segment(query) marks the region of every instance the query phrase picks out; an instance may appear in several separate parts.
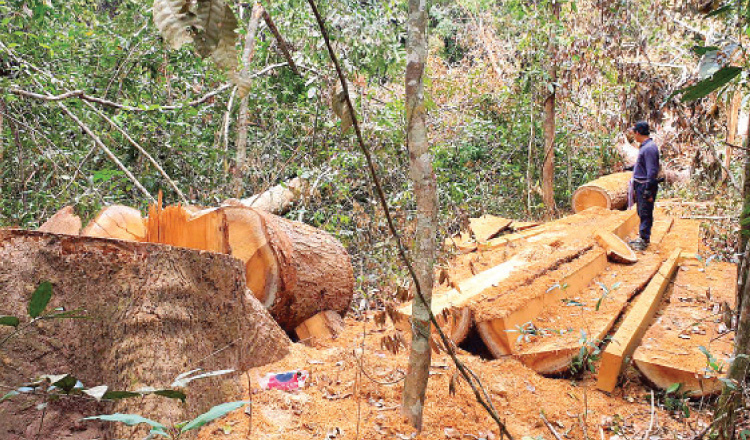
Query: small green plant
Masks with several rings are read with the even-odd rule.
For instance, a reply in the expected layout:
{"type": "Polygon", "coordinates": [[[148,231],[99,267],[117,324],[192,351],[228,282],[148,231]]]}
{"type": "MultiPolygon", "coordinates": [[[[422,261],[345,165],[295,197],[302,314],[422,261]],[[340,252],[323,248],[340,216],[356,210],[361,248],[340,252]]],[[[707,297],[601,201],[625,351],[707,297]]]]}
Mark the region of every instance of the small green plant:
{"type": "Polygon", "coordinates": [[[686,393],[681,393],[678,391],[682,388],[682,383],[674,383],[664,391],[663,402],[665,409],[672,412],[683,416],[686,418],[690,417],[690,408],[688,404],[689,399],[686,393]]]}
{"type": "Polygon", "coordinates": [[[595,308],[598,312],[602,303],[607,296],[612,292],[616,290],[620,287],[621,282],[615,282],[609,289],[605,284],[601,282],[597,282],[603,291],[602,295],[597,302],[595,308]]]}
{"type": "Polygon", "coordinates": [[[575,377],[582,375],[587,371],[594,372],[595,370],[595,364],[601,356],[601,345],[604,341],[596,339],[589,339],[585,331],[581,329],[581,337],[579,341],[581,345],[579,352],[571,361],[570,368],[571,375],[575,377]]]}
{"type": "Polygon", "coordinates": [[[151,429],[147,438],[152,439],[158,436],[165,437],[174,440],[181,438],[185,433],[199,428],[214,420],[224,416],[233,411],[249,403],[249,401],[237,401],[220,404],[215,406],[205,413],[198,416],[190,421],[177,423],[169,427],[163,424],[136,414],[122,414],[118,413],[107,415],[101,415],[83,418],[83,420],[98,420],[122,423],[128,426],[136,426],[140,424],[145,424],[150,425],[151,429]]]}
{"type": "Polygon", "coordinates": [[[4,337],[0,342],[1,349],[7,342],[27,329],[32,327],[42,320],[63,319],[87,319],[84,309],[78,309],[67,311],[60,307],[44,313],[53,295],[53,285],[48,281],[43,281],[35,290],[32,294],[27,307],[27,312],[30,319],[26,322],[22,322],[20,318],[15,316],[0,316],[0,325],[5,326],[14,327],[14,330],[4,337]]]}
{"type": "Polygon", "coordinates": [[[719,375],[723,372],[724,364],[716,359],[714,355],[704,346],[699,346],[699,350],[706,356],[706,365],[705,372],[708,374],[712,374],[719,375]]]}

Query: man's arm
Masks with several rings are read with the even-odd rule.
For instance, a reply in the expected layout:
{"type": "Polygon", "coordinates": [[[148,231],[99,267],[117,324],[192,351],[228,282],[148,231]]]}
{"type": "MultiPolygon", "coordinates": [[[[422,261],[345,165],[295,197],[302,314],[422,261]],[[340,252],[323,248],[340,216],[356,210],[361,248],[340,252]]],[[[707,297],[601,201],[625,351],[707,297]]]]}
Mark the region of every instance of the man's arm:
{"type": "Polygon", "coordinates": [[[644,162],[646,170],[646,175],[648,183],[644,192],[645,198],[652,198],[655,194],[658,183],[657,179],[660,167],[659,164],[659,154],[657,149],[653,148],[643,152],[644,154],[644,162]]]}

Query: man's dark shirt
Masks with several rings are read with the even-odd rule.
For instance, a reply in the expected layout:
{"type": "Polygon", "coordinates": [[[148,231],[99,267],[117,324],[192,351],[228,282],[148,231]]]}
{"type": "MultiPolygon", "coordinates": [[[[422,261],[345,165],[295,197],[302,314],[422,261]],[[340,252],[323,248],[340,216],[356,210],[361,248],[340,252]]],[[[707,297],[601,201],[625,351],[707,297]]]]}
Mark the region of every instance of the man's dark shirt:
{"type": "Polygon", "coordinates": [[[644,183],[648,183],[649,187],[655,187],[657,183],[657,177],[660,169],[659,158],[659,152],[658,148],[653,140],[649,138],[641,144],[637,160],[634,169],[633,179],[644,183]]]}

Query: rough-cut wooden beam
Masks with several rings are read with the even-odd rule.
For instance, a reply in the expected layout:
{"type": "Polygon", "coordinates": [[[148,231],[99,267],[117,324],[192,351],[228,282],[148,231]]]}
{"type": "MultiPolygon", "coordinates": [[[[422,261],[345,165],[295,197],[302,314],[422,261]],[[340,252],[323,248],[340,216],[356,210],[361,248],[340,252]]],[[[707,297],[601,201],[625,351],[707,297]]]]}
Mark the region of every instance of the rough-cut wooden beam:
{"type": "Polygon", "coordinates": [[[344,328],[344,323],[342,318],[339,313],[330,310],[326,310],[315,315],[301,323],[295,330],[300,342],[313,346],[328,340],[337,338],[344,328]]]}
{"type": "Polygon", "coordinates": [[[75,235],[79,235],[81,230],[82,224],[81,219],[74,212],[72,206],[65,206],[48,219],[39,229],[39,231],[61,234],[75,235]]]}
{"type": "Polygon", "coordinates": [[[663,260],[656,254],[647,254],[633,265],[610,264],[594,281],[601,284],[590,283],[584,290],[573,298],[582,305],[575,306],[561,302],[548,305],[535,322],[536,328],[544,328],[549,334],[545,336],[532,336],[530,341],[521,341],[515,354],[523,363],[541,374],[551,375],[564,373],[570,368],[572,360],[579,354],[582,347],[591,350],[587,344],[581,341],[581,332],[585,332],[589,341],[602,341],[620,316],[632,297],[642,291],[658,270],[663,260]],[[601,285],[609,286],[609,290],[605,298],[601,285]],[[617,288],[613,288],[614,282],[621,283],[617,288]]]}
{"type": "Polygon", "coordinates": [[[674,250],[666,262],[662,264],[658,272],[638,298],[603,353],[597,384],[598,389],[608,392],[612,392],[616,386],[625,358],[631,356],[649,325],[659,305],[663,295],[679,263],[681,250],[679,248],[674,250]]]}
{"type": "Polygon", "coordinates": [[[565,297],[573,297],[590,283],[606,267],[607,261],[605,252],[596,249],[591,254],[583,266],[562,278],[559,283],[545,290],[540,288],[539,295],[526,301],[523,307],[510,312],[504,317],[477,323],[480,335],[490,351],[496,358],[513,353],[516,340],[518,336],[518,329],[538,316],[545,305],[560,301],[565,297]]]}
{"type": "Polygon", "coordinates": [[[509,219],[487,214],[477,218],[469,218],[470,228],[478,242],[484,242],[499,235],[503,231],[509,228],[509,227],[514,221],[509,219]]]}
{"type": "Polygon", "coordinates": [[[651,239],[651,244],[659,244],[671,229],[674,222],[674,218],[670,216],[658,216],[654,222],[651,239]]]}
{"type": "Polygon", "coordinates": [[[491,239],[484,243],[478,243],[478,250],[490,250],[502,248],[510,244],[541,234],[546,230],[544,226],[540,226],[521,231],[521,232],[505,235],[491,239]]]}
{"type": "Polygon", "coordinates": [[[724,387],[720,379],[727,371],[717,371],[708,365],[707,357],[700,347],[706,347],[716,364],[728,365],[734,352],[733,339],[726,317],[734,307],[736,286],[736,264],[716,261],[706,265],[701,261],[686,257],[683,252],[680,268],[666,295],[670,298],[659,311],[659,318],[646,331],[639,346],[632,355],[633,363],[650,384],[665,390],[675,383],[681,384],[679,391],[697,397],[719,392],[724,387]]]}
{"type": "MultiPolygon", "coordinates": [[[[471,278],[459,282],[457,287],[442,294],[435,294],[432,299],[432,313],[448,326],[447,332],[453,341],[457,344],[464,340],[471,327],[471,315],[469,309],[464,306],[475,297],[521,271],[529,262],[522,257],[516,256],[505,262],[480,273],[471,278]]],[[[412,302],[410,302],[395,311],[401,318],[397,324],[402,324],[402,331],[410,327],[409,321],[411,317],[412,302]]]]}

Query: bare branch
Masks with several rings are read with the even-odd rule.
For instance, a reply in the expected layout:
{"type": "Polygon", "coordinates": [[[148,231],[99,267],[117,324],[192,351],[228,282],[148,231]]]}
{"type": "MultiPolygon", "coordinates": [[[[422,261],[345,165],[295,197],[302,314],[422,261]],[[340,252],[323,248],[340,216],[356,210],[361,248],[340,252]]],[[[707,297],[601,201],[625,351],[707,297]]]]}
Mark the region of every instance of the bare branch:
{"type": "Polygon", "coordinates": [[[267,10],[264,7],[262,14],[264,20],[266,24],[273,34],[277,41],[278,45],[288,64],[290,68],[296,75],[301,76],[301,75],[295,63],[292,58],[289,46],[283,38],[267,10]]]}

